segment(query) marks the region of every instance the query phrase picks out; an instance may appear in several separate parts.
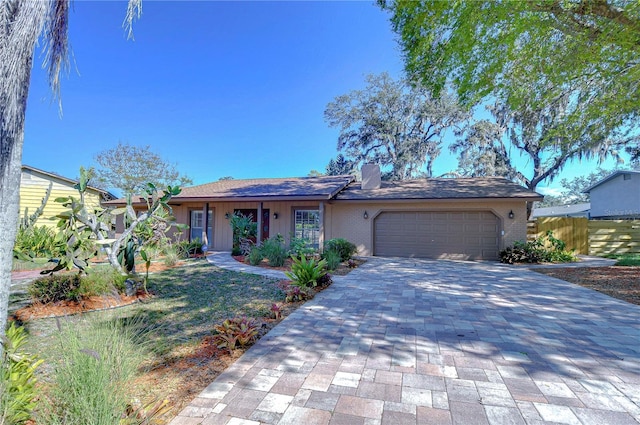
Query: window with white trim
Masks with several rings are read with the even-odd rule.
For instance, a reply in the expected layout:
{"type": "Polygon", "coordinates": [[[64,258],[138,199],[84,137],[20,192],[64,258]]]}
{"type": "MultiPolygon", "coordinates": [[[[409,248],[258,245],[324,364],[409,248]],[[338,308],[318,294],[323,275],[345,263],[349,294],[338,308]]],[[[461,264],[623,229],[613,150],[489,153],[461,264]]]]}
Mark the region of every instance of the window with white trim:
{"type": "Polygon", "coordinates": [[[296,209],[294,212],[294,234],[296,238],[306,239],[312,247],[317,248],[319,247],[320,224],[320,217],[319,210],[301,209],[296,209]]]}
{"type": "MultiPolygon", "coordinates": [[[[202,241],[202,237],[204,224],[204,217],[203,210],[191,210],[190,217],[190,240],[192,241],[198,239],[202,241]]],[[[207,236],[210,246],[213,241],[212,235],[213,231],[213,211],[209,209],[208,216],[208,221],[207,236]]]]}

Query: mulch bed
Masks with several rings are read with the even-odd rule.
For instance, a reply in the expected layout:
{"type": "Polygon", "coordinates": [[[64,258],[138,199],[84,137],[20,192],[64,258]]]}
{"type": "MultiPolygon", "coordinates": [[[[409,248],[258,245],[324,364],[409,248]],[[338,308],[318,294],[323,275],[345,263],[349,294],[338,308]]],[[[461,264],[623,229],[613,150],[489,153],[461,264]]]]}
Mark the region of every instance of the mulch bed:
{"type": "MultiPolygon", "coordinates": [[[[231,352],[226,349],[221,349],[216,346],[213,336],[205,336],[200,340],[199,344],[182,346],[172,352],[171,356],[164,363],[156,365],[149,371],[136,379],[134,384],[140,388],[166,388],[162,398],[167,401],[170,408],[166,413],[157,418],[155,423],[166,424],[184,408],[205,388],[210,384],[226,369],[230,366],[249,348],[237,348],[231,352]]],[[[298,302],[283,305],[281,319],[270,319],[266,318],[258,319],[260,329],[258,335],[258,340],[303,303],[298,302]]]]}
{"type": "MultiPolygon", "coordinates": [[[[232,351],[217,348],[212,335],[202,337],[198,343],[179,345],[152,364],[145,365],[146,371],[140,376],[136,378],[133,384],[139,394],[142,401],[151,401],[158,397],[157,401],[167,400],[169,409],[153,420],[157,424],[166,424],[186,406],[221,373],[237,360],[248,348],[238,348],[232,351]],[[149,390],[161,388],[161,392],[149,390]]],[[[50,304],[33,304],[17,311],[12,319],[24,322],[40,318],[69,315],[123,306],[137,302],[150,301],[154,297],[140,292],[136,296],[112,295],[84,299],[78,302],[67,301],[50,304]]],[[[258,338],[262,337],[281,321],[305,302],[279,303],[281,316],[277,319],[266,317],[257,319],[259,328],[258,338]]],[[[161,262],[154,262],[149,272],[156,272],[186,264],[181,262],[173,266],[167,266],[161,262]]],[[[281,281],[279,285],[286,286],[289,281],[281,281]]],[[[317,292],[326,288],[316,288],[317,292]]],[[[145,271],[138,269],[141,275],[145,271]]]]}
{"type": "MultiPolygon", "coordinates": [[[[347,263],[341,263],[337,269],[330,272],[331,275],[337,275],[342,276],[348,274],[352,270],[360,266],[366,262],[366,261],[358,259],[351,259],[350,261],[353,266],[354,267],[350,267],[347,263]]],[[[286,259],[284,266],[280,267],[274,267],[269,264],[268,260],[264,259],[257,267],[274,270],[287,271],[291,270],[292,259],[286,259]]],[[[237,261],[245,264],[249,264],[249,263],[242,254],[237,256],[231,256],[237,261]]]]}
{"type": "Polygon", "coordinates": [[[10,319],[19,322],[23,322],[36,319],[72,315],[85,312],[103,310],[115,308],[133,304],[145,300],[153,295],[140,292],[133,296],[118,295],[100,296],[95,296],[82,299],[78,301],[62,301],[48,304],[34,303],[15,312],[10,319]]]}
{"type": "MultiPolygon", "coordinates": [[[[15,312],[10,319],[15,320],[19,322],[50,317],[56,317],[109,309],[126,306],[138,302],[143,301],[153,295],[140,290],[136,295],[131,296],[127,296],[123,294],[113,294],[102,296],[94,296],[82,299],[78,301],[64,301],[48,304],[34,303],[15,312]]],[[[175,264],[170,266],[160,262],[152,262],[149,269],[149,273],[153,273],[163,271],[171,268],[184,266],[187,263],[180,261],[175,264]]],[[[20,272],[25,276],[28,272],[33,278],[41,277],[40,271],[20,272]]],[[[138,267],[138,272],[142,277],[146,272],[146,267],[138,267]]]]}
{"type": "Polygon", "coordinates": [[[607,267],[592,267],[533,269],[537,272],[563,280],[600,292],[607,295],[633,304],[640,305],[640,267],[611,266],[607,267]]]}

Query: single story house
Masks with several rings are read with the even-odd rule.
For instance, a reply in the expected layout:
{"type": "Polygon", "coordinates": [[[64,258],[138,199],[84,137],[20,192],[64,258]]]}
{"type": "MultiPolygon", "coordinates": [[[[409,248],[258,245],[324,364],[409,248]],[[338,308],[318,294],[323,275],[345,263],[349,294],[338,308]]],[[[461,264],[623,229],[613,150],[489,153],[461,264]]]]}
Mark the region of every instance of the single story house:
{"type": "Polygon", "coordinates": [[[548,207],[534,208],[531,215],[531,219],[535,219],[541,217],[580,217],[589,218],[591,205],[588,203],[577,203],[579,204],[563,205],[548,207]]]}
{"type": "MultiPolygon", "coordinates": [[[[35,224],[53,227],[57,226],[57,220],[51,220],[65,209],[60,203],[55,202],[56,198],[72,196],[79,197],[78,192],[74,187],[78,181],[22,164],[20,187],[20,218],[33,215],[46,199],[42,215],[37,220],[35,224]]],[[[104,202],[117,198],[108,191],[93,187],[88,187],[85,194],[85,201],[88,206],[98,207],[104,202]]]]}
{"type": "Polygon", "coordinates": [[[624,170],[618,170],[587,188],[584,192],[590,194],[591,208],[591,218],[598,219],[640,219],[640,171],[624,170]]]}
{"type": "MultiPolygon", "coordinates": [[[[325,240],[342,237],[356,244],[359,255],[488,260],[497,260],[500,250],[518,240],[526,240],[527,202],[542,200],[542,196],[506,179],[497,177],[448,179],[438,178],[391,182],[381,181],[379,167],[366,164],[362,171],[362,181],[356,181],[352,175],[238,180],[224,180],[186,188],[170,201],[176,221],[191,226],[181,238],[204,240],[210,250],[232,250],[232,231],[228,218],[235,213],[250,214],[258,224],[258,241],[280,233],[288,241],[291,235],[308,239],[315,246],[321,249],[325,240]]],[[[133,205],[143,205],[139,198],[133,205]]],[[[123,199],[109,204],[122,204],[123,199]]]]}

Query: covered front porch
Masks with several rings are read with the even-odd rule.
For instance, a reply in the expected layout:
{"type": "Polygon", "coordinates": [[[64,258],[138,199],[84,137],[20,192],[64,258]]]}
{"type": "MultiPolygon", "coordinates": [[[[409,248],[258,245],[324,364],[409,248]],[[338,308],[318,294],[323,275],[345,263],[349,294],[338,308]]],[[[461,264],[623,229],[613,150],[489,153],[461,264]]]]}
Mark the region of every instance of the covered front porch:
{"type": "Polygon", "coordinates": [[[306,239],[316,248],[321,249],[324,241],[325,203],[316,201],[253,201],[249,202],[205,202],[183,203],[171,205],[177,222],[188,225],[188,229],[181,232],[174,232],[174,238],[193,241],[197,238],[211,250],[231,250],[233,246],[233,233],[230,221],[233,214],[241,214],[250,218],[257,224],[257,241],[262,241],[278,234],[284,238],[286,245],[290,243],[291,236],[306,239]]]}

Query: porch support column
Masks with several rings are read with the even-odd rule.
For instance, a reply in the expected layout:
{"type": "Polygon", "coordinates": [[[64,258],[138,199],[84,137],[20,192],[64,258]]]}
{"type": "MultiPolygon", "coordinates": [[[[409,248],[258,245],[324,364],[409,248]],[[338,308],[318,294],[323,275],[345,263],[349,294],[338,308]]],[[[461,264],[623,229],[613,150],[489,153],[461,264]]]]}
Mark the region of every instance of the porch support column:
{"type": "Polygon", "coordinates": [[[258,206],[257,217],[257,240],[255,244],[260,245],[263,239],[263,204],[261,201],[258,206]]]}
{"type": "Polygon", "coordinates": [[[325,210],[325,206],[324,202],[320,202],[319,205],[319,238],[318,242],[319,244],[318,248],[320,252],[323,252],[323,248],[325,236],[325,227],[324,222],[325,210]]]}
{"type": "Polygon", "coordinates": [[[209,210],[209,203],[205,203],[204,205],[203,216],[203,228],[202,235],[201,239],[203,244],[209,246],[208,236],[209,218],[208,212],[209,210]]]}

